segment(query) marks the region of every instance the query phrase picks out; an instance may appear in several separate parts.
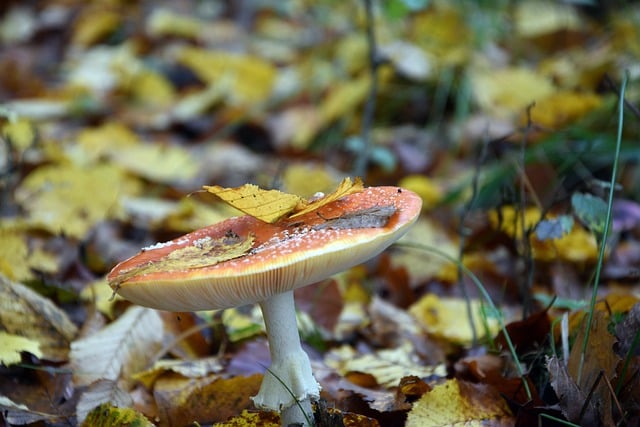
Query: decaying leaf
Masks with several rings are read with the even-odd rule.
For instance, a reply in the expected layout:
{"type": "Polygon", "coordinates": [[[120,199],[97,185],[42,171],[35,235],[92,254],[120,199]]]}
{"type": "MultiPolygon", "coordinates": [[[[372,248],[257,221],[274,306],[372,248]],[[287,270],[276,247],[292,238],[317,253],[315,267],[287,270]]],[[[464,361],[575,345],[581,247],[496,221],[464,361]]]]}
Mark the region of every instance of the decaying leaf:
{"type": "Polygon", "coordinates": [[[494,426],[505,426],[513,425],[514,420],[506,403],[497,391],[490,387],[482,384],[476,384],[452,379],[436,386],[430,391],[424,394],[409,413],[406,424],[407,427],[432,427],[450,425],[480,426],[488,424],[494,426]]]}
{"type": "Polygon", "coordinates": [[[70,343],[77,333],[77,329],[63,310],[59,309],[55,304],[22,284],[11,282],[0,274],[0,329],[11,335],[21,336],[38,343],[41,358],[55,361],[66,361],[70,343]]]}
{"type": "MultiPolygon", "coordinates": [[[[434,294],[427,294],[409,308],[409,312],[422,324],[426,331],[438,337],[443,338],[453,343],[466,345],[473,341],[473,332],[467,316],[467,305],[465,300],[461,298],[455,298],[439,297],[434,294]]],[[[499,326],[497,319],[488,316],[482,312],[482,303],[478,300],[471,300],[471,306],[475,331],[479,334],[491,336],[498,332],[499,326]]]]}
{"type": "Polygon", "coordinates": [[[125,426],[154,427],[154,424],[149,421],[145,416],[130,408],[118,408],[108,403],[104,403],[94,409],[90,412],[81,427],[100,427],[125,426]]]}
{"type": "Polygon", "coordinates": [[[196,360],[158,360],[151,369],[134,374],[133,379],[137,380],[150,389],[151,389],[156,379],[165,373],[176,373],[188,378],[196,378],[208,376],[213,373],[217,373],[223,370],[223,366],[219,357],[209,357],[196,360]]]}
{"type": "Polygon", "coordinates": [[[122,377],[129,379],[133,374],[146,368],[151,362],[155,352],[159,350],[162,344],[163,328],[162,320],[157,311],[136,306],[132,306],[121,316],[115,321],[96,333],[73,342],[71,346],[71,363],[74,373],[74,382],[79,385],[87,385],[97,380],[104,379],[115,381],[122,377]]]}
{"type": "Polygon", "coordinates": [[[282,192],[277,190],[264,190],[253,184],[246,184],[240,187],[232,188],[225,188],[218,186],[204,186],[203,188],[237,209],[245,213],[268,223],[273,223],[287,216],[291,218],[314,211],[344,196],[362,191],[364,185],[359,177],[353,183],[350,178],[345,178],[334,192],[315,200],[309,201],[299,196],[282,192]]]}
{"type": "Polygon", "coordinates": [[[329,351],[325,359],[325,363],[339,372],[343,375],[350,373],[365,373],[371,375],[377,384],[386,387],[396,387],[404,376],[417,376],[421,378],[434,377],[444,377],[447,371],[443,363],[432,366],[425,366],[412,359],[412,350],[409,343],[394,349],[382,349],[374,353],[358,355],[352,347],[346,346],[329,351]]]}
{"type": "Polygon", "coordinates": [[[28,213],[27,222],[35,227],[41,227],[55,234],[64,233],[73,237],[84,238],[89,229],[97,222],[114,214],[117,206],[117,201],[125,182],[126,178],[122,170],[112,165],[102,165],[91,167],[79,167],[68,165],[40,166],[24,180],[16,192],[16,199],[28,213]]]}
{"type": "Polygon", "coordinates": [[[42,353],[40,350],[40,345],[37,341],[22,336],[11,334],[1,331],[0,332],[0,341],[2,345],[0,348],[0,364],[7,366],[21,362],[21,352],[28,352],[38,357],[42,357],[42,353]]]}
{"type": "Polygon", "coordinates": [[[95,408],[103,404],[108,404],[120,408],[130,407],[133,403],[131,396],[119,387],[117,381],[105,380],[98,380],[90,385],[81,395],[76,406],[77,419],[79,423],[83,423],[91,411],[95,408]]]}
{"type": "Polygon", "coordinates": [[[162,425],[179,425],[186,420],[192,420],[204,423],[209,423],[223,421],[245,410],[253,407],[253,403],[249,397],[257,394],[263,375],[238,376],[228,379],[213,375],[197,379],[186,378],[177,374],[165,374],[156,381],[153,392],[159,408],[159,416],[162,425]]]}
{"type": "Polygon", "coordinates": [[[33,410],[23,404],[17,403],[4,396],[0,396],[0,409],[3,415],[3,420],[11,425],[25,425],[35,423],[39,421],[46,421],[52,423],[59,421],[65,417],[58,414],[51,414],[33,410]]]}
{"type": "MultiPolygon", "coordinates": [[[[384,227],[396,211],[394,206],[391,205],[387,206],[378,206],[357,211],[334,218],[326,218],[324,222],[313,227],[315,229],[347,229],[370,228],[377,228],[384,227]]],[[[297,214],[292,216],[294,218],[297,214]]]]}
{"type": "Polygon", "coordinates": [[[25,281],[33,279],[35,275],[34,271],[53,273],[58,269],[58,263],[55,256],[37,247],[30,247],[27,234],[23,231],[11,229],[11,227],[3,228],[0,221],[0,240],[2,243],[0,246],[0,274],[5,275],[8,279],[18,281],[25,281]]]}
{"type": "Polygon", "coordinates": [[[111,281],[111,286],[117,286],[132,277],[160,271],[175,271],[200,268],[209,266],[245,255],[251,248],[254,240],[251,235],[242,240],[237,236],[231,236],[218,239],[207,237],[194,241],[192,245],[187,246],[177,249],[160,259],[136,266],[130,269],[121,271],[116,278],[111,281]]]}

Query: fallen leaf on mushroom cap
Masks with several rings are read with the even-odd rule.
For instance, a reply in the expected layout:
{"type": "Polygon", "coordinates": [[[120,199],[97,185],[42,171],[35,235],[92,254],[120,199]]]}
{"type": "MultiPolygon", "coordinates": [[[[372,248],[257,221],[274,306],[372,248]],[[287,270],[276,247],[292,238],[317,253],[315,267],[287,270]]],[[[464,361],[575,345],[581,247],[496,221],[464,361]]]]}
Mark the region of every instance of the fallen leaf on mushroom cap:
{"type": "Polygon", "coordinates": [[[285,193],[277,190],[265,190],[253,184],[247,184],[234,188],[226,188],[219,186],[204,186],[203,188],[221,199],[228,204],[253,217],[269,223],[274,223],[285,217],[294,218],[316,210],[344,196],[362,191],[363,185],[362,180],[357,177],[353,183],[350,178],[345,178],[334,192],[314,200],[307,200],[297,195],[285,193]]]}

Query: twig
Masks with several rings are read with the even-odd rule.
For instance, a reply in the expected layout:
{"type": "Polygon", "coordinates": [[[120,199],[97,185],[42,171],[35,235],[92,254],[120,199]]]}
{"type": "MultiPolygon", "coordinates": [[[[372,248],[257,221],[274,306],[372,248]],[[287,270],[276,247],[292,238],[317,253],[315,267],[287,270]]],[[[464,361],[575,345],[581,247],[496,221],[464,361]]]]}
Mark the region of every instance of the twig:
{"type": "Polygon", "coordinates": [[[364,176],[366,172],[370,155],[371,137],[370,135],[375,111],[378,92],[378,71],[380,64],[380,60],[378,56],[377,42],[375,32],[375,25],[374,21],[372,0],[364,0],[366,19],[365,23],[368,48],[369,71],[371,78],[371,84],[367,101],[365,105],[363,116],[361,132],[362,144],[362,150],[356,158],[354,164],[353,172],[354,176],[364,176]]]}

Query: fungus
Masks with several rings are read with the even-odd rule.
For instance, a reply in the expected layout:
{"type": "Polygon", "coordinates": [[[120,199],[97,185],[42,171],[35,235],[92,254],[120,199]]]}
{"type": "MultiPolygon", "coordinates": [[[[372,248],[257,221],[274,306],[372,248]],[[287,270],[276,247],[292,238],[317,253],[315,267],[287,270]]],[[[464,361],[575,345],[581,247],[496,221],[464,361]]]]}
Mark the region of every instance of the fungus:
{"type": "Polygon", "coordinates": [[[108,275],[109,285],[121,296],[135,303],[152,308],[171,311],[191,311],[221,309],[259,302],[263,313],[271,356],[271,365],[265,374],[259,392],[253,399],[256,407],[280,412],[283,426],[313,420],[312,401],[319,398],[320,387],[313,376],[309,358],[302,348],[296,322],[293,289],[314,283],[366,261],[378,254],[406,233],[420,213],[421,200],[415,193],[396,187],[370,187],[328,202],[309,212],[268,223],[249,215],[235,217],[195,231],[177,239],[144,249],[138,254],[118,264],[108,275]]]}

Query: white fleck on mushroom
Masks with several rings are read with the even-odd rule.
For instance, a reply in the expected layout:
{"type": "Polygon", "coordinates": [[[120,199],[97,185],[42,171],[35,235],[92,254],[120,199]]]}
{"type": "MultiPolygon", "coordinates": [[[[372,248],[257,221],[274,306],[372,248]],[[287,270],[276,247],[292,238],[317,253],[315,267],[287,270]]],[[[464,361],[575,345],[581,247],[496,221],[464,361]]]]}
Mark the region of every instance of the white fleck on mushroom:
{"type": "Polygon", "coordinates": [[[309,358],[302,348],[296,322],[293,290],[322,280],[374,257],[401,237],[418,218],[421,208],[421,198],[414,193],[397,187],[370,187],[329,203],[316,210],[294,218],[269,224],[250,216],[235,217],[195,231],[167,244],[152,246],[116,266],[108,275],[109,284],[118,294],[135,303],[152,308],[171,311],[191,311],[221,309],[259,302],[263,313],[271,355],[271,366],[265,374],[259,392],[253,399],[257,407],[280,412],[282,425],[313,422],[312,401],[319,399],[320,387],[313,376],[309,358]],[[234,236],[234,244],[249,241],[251,247],[218,259],[211,252],[225,252],[225,236],[234,236]],[[182,251],[190,257],[199,255],[191,250],[194,245],[213,261],[209,264],[191,262],[181,267],[178,261],[182,251]]]}

